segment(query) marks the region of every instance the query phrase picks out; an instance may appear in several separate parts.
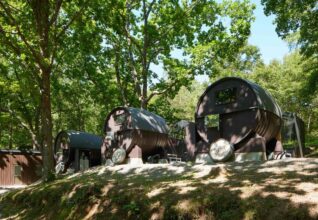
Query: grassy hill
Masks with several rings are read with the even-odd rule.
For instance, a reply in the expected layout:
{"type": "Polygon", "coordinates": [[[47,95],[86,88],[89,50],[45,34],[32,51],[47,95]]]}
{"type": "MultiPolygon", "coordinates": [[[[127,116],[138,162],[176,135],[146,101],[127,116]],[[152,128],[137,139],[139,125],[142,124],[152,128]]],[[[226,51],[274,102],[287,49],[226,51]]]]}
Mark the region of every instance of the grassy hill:
{"type": "Polygon", "coordinates": [[[232,219],[318,219],[318,159],[306,158],[308,159],[293,159],[281,161],[234,163],[212,165],[197,165],[193,166],[183,165],[151,165],[135,166],[123,165],[112,167],[99,167],[85,172],[65,177],[50,183],[43,183],[5,194],[0,199],[0,213],[2,218],[23,219],[232,219]]]}

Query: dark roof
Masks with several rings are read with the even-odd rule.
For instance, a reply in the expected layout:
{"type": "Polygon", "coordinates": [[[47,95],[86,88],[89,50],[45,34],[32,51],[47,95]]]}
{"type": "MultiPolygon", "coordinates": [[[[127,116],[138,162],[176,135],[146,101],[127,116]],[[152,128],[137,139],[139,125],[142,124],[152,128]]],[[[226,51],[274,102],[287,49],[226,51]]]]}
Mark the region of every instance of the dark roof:
{"type": "Polygon", "coordinates": [[[156,132],[163,133],[168,133],[168,127],[165,120],[161,117],[155,114],[143,109],[134,108],[130,107],[119,107],[112,110],[112,111],[107,118],[106,123],[110,115],[114,112],[121,109],[126,110],[131,116],[131,128],[140,130],[156,132]]]}
{"type": "Polygon", "coordinates": [[[2,149],[1,148],[0,153],[5,154],[24,154],[37,155],[41,155],[41,152],[40,151],[30,150],[26,150],[10,149],[2,149]]]}
{"type": "Polygon", "coordinates": [[[209,91],[211,89],[218,84],[219,84],[225,81],[232,80],[237,80],[242,82],[245,84],[252,90],[256,97],[257,103],[257,108],[265,110],[271,112],[275,114],[279,117],[281,118],[282,117],[282,113],[280,108],[273,97],[272,97],[270,93],[265,90],[257,84],[248,80],[237,77],[225,77],[215,82],[209,86],[208,87],[199,99],[197,110],[202,101],[205,96],[209,91]]]}
{"type": "Polygon", "coordinates": [[[275,114],[280,117],[282,117],[282,112],[279,106],[275,100],[271,95],[270,93],[265,90],[257,84],[253,82],[246,80],[242,79],[240,80],[247,82],[245,83],[249,84],[257,98],[258,103],[259,105],[257,106],[261,109],[269,111],[275,114]]]}
{"type": "Polygon", "coordinates": [[[57,148],[56,144],[58,143],[59,138],[65,137],[69,139],[67,140],[70,147],[70,148],[85,149],[100,149],[103,141],[102,138],[96,135],[84,132],[78,131],[66,130],[68,131],[63,131],[59,132],[55,139],[55,150],[57,150],[57,148]]]}
{"type": "Polygon", "coordinates": [[[146,110],[128,107],[127,109],[131,115],[132,117],[132,126],[133,128],[137,128],[141,130],[145,130],[157,132],[162,133],[168,133],[168,127],[165,120],[161,117],[157,115],[146,110]]]}

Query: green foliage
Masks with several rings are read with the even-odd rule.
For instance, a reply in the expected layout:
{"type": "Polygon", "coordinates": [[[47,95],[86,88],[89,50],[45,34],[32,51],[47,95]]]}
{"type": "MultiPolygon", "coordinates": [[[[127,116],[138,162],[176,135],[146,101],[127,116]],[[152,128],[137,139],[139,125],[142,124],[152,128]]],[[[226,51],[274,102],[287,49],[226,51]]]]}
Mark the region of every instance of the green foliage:
{"type": "Polygon", "coordinates": [[[241,48],[240,48],[238,52],[235,56],[215,62],[214,67],[214,71],[210,77],[210,81],[213,82],[220,78],[232,76],[246,78],[250,74],[254,72],[256,68],[260,67],[261,68],[264,66],[259,49],[255,46],[246,44],[241,48]]]}
{"type": "Polygon", "coordinates": [[[301,55],[296,51],[286,56],[282,62],[274,60],[269,64],[255,68],[253,74],[248,75],[245,77],[254,81],[270,92],[272,96],[276,99],[283,111],[295,112],[304,120],[308,133],[318,128],[316,122],[318,115],[317,92],[314,90],[308,91],[308,83],[312,75],[308,68],[312,62],[311,60],[301,55]]]}
{"type": "Polygon", "coordinates": [[[252,79],[270,92],[278,102],[281,107],[286,111],[298,112],[299,113],[305,101],[302,96],[301,92],[305,85],[305,82],[308,80],[309,74],[303,71],[304,65],[303,59],[298,52],[295,52],[285,57],[282,63],[276,60],[271,61],[269,65],[262,67],[256,68],[254,74],[252,74],[251,79],[252,79]]]}
{"type": "Polygon", "coordinates": [[[186,118],[190,120],[193,116],[190,112],[195,106],[195,97],[191,99],[191,108],[184,110],[179,102],[176,107],[169,107],[179,90],[185,91],[184,86],[189,87],[195,76],[209,70],[210,66],[200,66],[204,59],[210,59],[211,55],[219,57],[218,60],[235,55],[249,34],[250,23],[253,19],[252,12],[254,6],[247,1],[228,1],[220,2],[211,0],[207,1],[111,1],[42,1],[34,0],[26,3],[19,1],[9,1],[1,3],[0,11],[4,15],[0,19],[1,44],[0,77],[1,108],[0,115],[1,122],[0,147],[19,147],[23,145],[38,148],[48,139],[47,133],[55,133],[65,129],[81,130],[101,134],[105,117],[112,108],[119,105],[142,106],[146,108],[150,101],[149,109],[167,118],[169,122],[176,121],[186,112],[186,118]],[[163,68],[163,74],[155,73],[152,68],[155,64],[163,68]],[[45,75],[49,77],[50,91],[42,92],[49,87],[42,82],[45,75]],[[43,103],[43,98],[46,93],[51,95],[49,103],[43,103]],[[175,51],[181,51],[184,56],[174,56],[175,51]],[[155,96],[159,98],[151,100],[155,96]]]}
{"type": "Polygon", "coordinates": [[[296,42],[301,48],[301,53],[305,55],[310,60],[308,64],[310,64],[305,66],[306,72],[310,72],[310,77],[307,84],[307,91],[309,90],[306,95],[310,95],[313,91],[317,91],[318,85],[318,57],[317,59],[318,51],[318,24],[318,16],[317,1],[313,0],[296,1],[290,0],[262,0],[262,4],[265,6],[264,10],[266,15],[274,14],[276,16],[275,21],[276,26],[276,30],[277,34],[288,41],[296,42]]]}
{"type": "Polygon", "coordinates": [[[299,33],[299,37],[298,42],[301,47],[303,52],[308,56],[312,55],[317,56],[318,48],[317,49],[318,39],[318,29],[317,22],[318,24],[317,7],[317,1],[313,0],[296,1],[292,0],[262,0],[262,3],[265,7],[264,11],[266,15],[274,14],[276,16],[275,20],[276,28],[276,33],[284,39],[288,37],[292,33],[299,33]]]}
{"type": "Polygon", "coordinates": [[[149,106],[149,110],[155,112],[165,118],[170,125],[172,125],[178,121],[183,120],[194,121],[194,115],[197,105],[198,99],[208,85],[205,83],[200,83],[194,80],[188,87],[183,86],[179,91],[174,97],[175,98],[170,98],[167,96],[158,97],[153,100],[152,101],[149,106]]]}
{"type": "MultiPolygon", "coordinates": [[[[28,147],[39,148],[44,141],[43,130],[47,125],[43,125],[40,112],[50,107],[42,108],[43,87],[42,83],[43,72],[48,71],[50,76],[50,98],[53,136],[64,129],[83,130],[101,135],[105,117],[111,109],[119,105],[141,106],[162,116],[171,124],[182,119],[192,121],[198,98],[208,85],[195,82],[194,77],[201,74],[207,74],[212,82],[224,76],[237,76],[253,80],[272,93],[284,110],[297,112],[305,119],[308,126],[314,132],[316,128],[317,108],[317,63],[315,57],[304,57],[295,52],[285,58],[282,63],[274,61],[267,65],[262,62],[258,47],[246,44],[253,18],[254,5],[247,1],[157,1],[80,1],[64,2],[59,6],[57,1],[47,1],[48,9],[42,1],[37,5],[35,0],[27,3],[20,1],[8,1],[1,4],[0,12],[6,14],[5,8],[12,11],[14,20],[7,16],[0,17],[0,55],[0,147],[28,147]],[[49,14],[50,27],[44,42],[39,33],[44,31],[45,21],[39,18],[36,9],[42,5],[49,14]],[[155,66],[163,69],[162,73],[154,72],[155,66]]],[[[299,3],[264,1],[266,12],[277,14],[278,30],[291,41],[296,37],[302,43],[313,33],[305,33],[304,28],[293,26],[297,18],[304,22],[305,16],[300,14],[308,2],[297,10],[299,3]],[[291,9],[283,15],[277,10],[290,3],[291,9]],[[297,31],[298,36],[291,37],[287,30],[297,31]],[[282,25],[285,20],[291,23],[282,25]]],[[[313,41],[301,45],[312,52],[313,41]]],[[[311,10],[307,16],[313,16],[311,10]]],[[[310,26],[311,31],[316,27],[310,26]]]]}
{"type": "Polygon", "coordinates": [[[0,60],[0,94],[1,96],[0,101],[1,105],[0,110],[0,117],[1,121],[0,125],[1,129],[1,134],[0,146],[8,148],[19,147],[19,148],[32,147],[33,144],[38,147],[36,138],[34,136],[39,136],[39,116],[38,112],[39,100],[39,91],[35,85],[34,79],[30,76],[30,72],[22,68],[18,64],[18,60],[13,57],[9,60],[4,58],[0,60]]]}
{"type": "Polygon", "coordinates": [[[219,16],[213,16],[214,25],[208,30],[203,29],[198,38],[201,40],[196,45],[196,46],[190,49],[193,61],[193,65],[197,73],[204,73],[211,76],[216,72],[215,65],[223,62],[223,60],[234,61],[236,56],[239,51],[245,44],[250,32],[250,26],[254,18],[252,13],[255,7],[247,1],[224,1],[213,8],[221,15],[219,16]],[[228,22],[221,22],[226,21],[228,22]]]}
{"type": "Polygon", "coordinates": [[[140,211],[140,210],[138,206],[135,201],[131,201],[129,204],[123,206],[123,209],[127,211],[127,212],[131,212],[135,215],[136,215],[141,212],[140,211]]]}
{"type": "Polygon", "coordinates": [[[146,108],[150,100],[155,96],[165,94],[172,98],[183,85],[187,85],[193,80],[193,76],[209,69],[201,66],[200,62],[212,53],[222,53],[224,57],[235,53],[248,37],[253,7],[248,1],[227,1],[220,3],[212,0],[208,1],[141,1],[133,3],[121,1],[112,5],[110,12],[101,5],[100,12],[96,18],[96,24],[103,24],[107,20],[108,24],[101,27],[101,31],[105,38],[105,51],[114,56],[107,56],[115,71],[117,85],[122,92],[121,97],[125,104],[132,105],[137,100],[141,106],[146,108]],[[152,70],[151,65],[160,65],[164,71],[164,76],[159,75],[152,70]],[[176,57],[172,55],[176,50],[183,51],[183,57],[176,57]]]}
{"type": "Polygon", "coordinates": [[[316,63],[314,59],[302,55],[296,50],[284,57],[283,61],[273,60],[266,66],[261,60],[258,48],[250,45],[247,45],[241,48],[234,61],[232,61],[225,59],[215,65],[215,74],[210,76],[211,83],[223,77],[230,76],[234,76],[244,78],[256,82],[270,93],[277,101],[283,111],[296,112],[305,122],[307,132],[315,132],[317,125],[316,123],[318,110],[316,84],[317,82],[314,77],[316,63]]]}
{"type": "Polygon", "coordinates": [[[49,183],[47,182],[51,182],[55,180],[56,180],[56,176],[55,172],[50,171],[49,170],[48,175],[45,176],[44,182],[49,183]]]}

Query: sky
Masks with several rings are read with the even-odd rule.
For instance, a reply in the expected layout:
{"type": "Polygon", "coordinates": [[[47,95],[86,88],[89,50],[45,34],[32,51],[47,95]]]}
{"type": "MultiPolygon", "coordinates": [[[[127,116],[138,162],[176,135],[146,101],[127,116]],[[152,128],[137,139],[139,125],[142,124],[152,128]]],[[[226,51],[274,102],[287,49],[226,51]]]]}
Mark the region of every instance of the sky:
{"type": "Polygon", "coordinates": [[[280,39],[275,31],[275,25],[273,24],[274,16],[268,16],[270,17],[265,16],[263,11],[263,7],[260,3],[260,0],[251,0],[256,5],[256,9],[254,10],[254,14],[256,18],[251,28],[251,35],[249,39],[249,43],[258,47],[259,47],[264,62],[268,64],[271,59],[277,59],[281,60],[289,51],[288,45],[284,41],[280,39]]]}
{"type": "MultiPolygon", "coordinates": [[[[266,16],[263,11],[263,6],[261,5],[260,0],[251,0],[251,2],[255,4],[256,8],[254,11],[255,20],[251,27],[251,34],[248,40],[249,43],[258,47],[262,56],[263,61],[267,64],[274,59],[282,60],[285,55],[289,53],[289,49],[288,44],[279,38],[275,30],[275,25],[273,22],[275,18],[273,15],[269,16],[266,16]]],[[[194,77],[200,82],[209,81],[208,76],[202,75],[194,77]]]]}
{"type": "MultiPolygon", "coordinates": [[[[273,15],[269,16],[266,16],[263,11],[263,7],[260,2],[260,0],[251,0],[251,2],[255,4],[256,8],[254,11],[255,20],[251,26],[251,34],[248,40],[249,44],[251,44],[258,47],[262,56],[263,61],[267,64],[274,59],[282,60],[285,55],[289,53],[289,49],[288,44],[279,38],[275,30],[275,26],[273,23],[275,17],[273,15]]],[[[151,69],[160,75],[163,74],[162,65],[151,65],[151,69]]],[[[210,79],[206,76],[199,75],[201,76],[196,76],[196,80],[202,82],[207,81],[210,79]]],[[[182,56],[182,51],[174,51],[171,55],[177,57],[182,56]]]]}

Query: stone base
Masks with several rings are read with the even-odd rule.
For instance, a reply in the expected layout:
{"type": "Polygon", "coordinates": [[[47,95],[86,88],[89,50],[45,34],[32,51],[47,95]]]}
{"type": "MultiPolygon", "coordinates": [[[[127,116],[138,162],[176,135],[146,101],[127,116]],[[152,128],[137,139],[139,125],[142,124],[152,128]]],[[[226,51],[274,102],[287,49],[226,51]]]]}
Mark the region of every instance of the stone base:
{"type": "Polygon", "coordinates": [[[196,155],[195,160],[195,164],[214,164],[214,163],[211,157],[208,153],[200,153],[196,155]]]}
{"type": "Polygon", "coordinates": [[[264,152],[247,152],[249,153],[245,152],[247,153],[235,153],[235,160],[236,162],[249,161],[265,161],[266,159],[266,153],[264,152]]]}
{"type": "Polygon", "coordinates": [[[127,164],[138,165],[142,165],[143,163],[143,162],[142,158],[129,158],[124,162],[127,164]]]}

